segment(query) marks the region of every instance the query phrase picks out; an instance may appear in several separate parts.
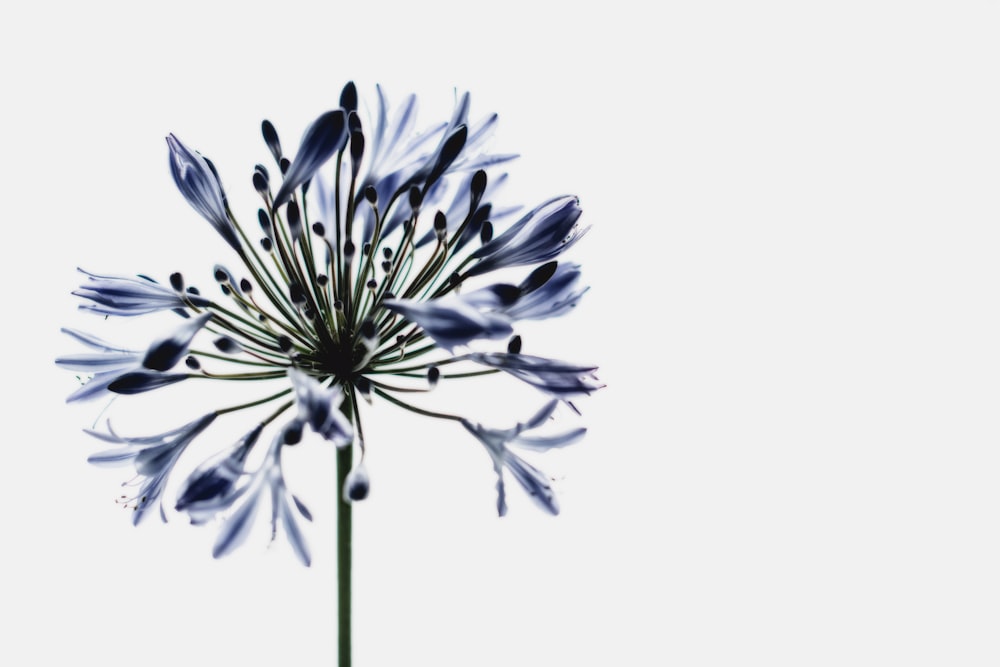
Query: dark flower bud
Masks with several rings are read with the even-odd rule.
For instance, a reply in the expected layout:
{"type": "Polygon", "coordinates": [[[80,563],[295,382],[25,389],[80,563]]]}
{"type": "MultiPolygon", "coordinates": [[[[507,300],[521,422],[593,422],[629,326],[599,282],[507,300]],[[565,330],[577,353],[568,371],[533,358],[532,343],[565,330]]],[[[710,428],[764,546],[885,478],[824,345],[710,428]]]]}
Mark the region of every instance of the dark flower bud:
{"type": "Polygon", "coordinates": [[[352,112],[358,108],[358,97],[356,87],[353,81],[348,81],[342,90],[339,104],[345,111],[352,112]]]}
{"type": "Polygon", "coordinates": [[[242,351],[242,347],[233,339],[226,336],[220,336],[213,341],[216,348],[221,352],[228,354],[236,354],[242,351]]]}
{"type": "Polygon", "coordinates": [[[263,196],[267,194],[269,189],[267,179],[258,171],[254,171],[252,178],[253,186],[256,191],[263,196]]]}
{"type": "Polygon", "coordinates": [[[289,284],[289,295],[291,302],[297,306],[303,306],[306,302],[306,296],[301,286],[297,283],[293,283],[289,284]]]}
{"type": "Polygon", "coordinates": [[[289,423],[285,428],[283,435],[283,442],[287,445],[296,445],[302,440],[303,423],[296,419],[289,423]]]}
{"type": "Polygon", "coordinates": [[[276,162],[280,162],[282,158],[282,152],[279,140],[278,135],[272,123],[265,119],[262,123],[262,135],[267,146],[276,162]]]}
{"type": "Polygon", "coordinates": [[[289,230],[293,241],[297,241],[301,238],[302,232],[301,218],[298,204],[290,200],[286,207],[286,217],[289,230]]]}
{"type": "Polygon", "coordinates": [[[485,191],[487,183],[487,173],[481,169],[476,171],[471,181],[471,193],[474,199],[478,201],[482,196],[485,191]]]}
{"type": "Polygon", "coordinates": [[[416,186],[412,186],[409,191],[409,203],[414,212],[419,211],[423,197],[420,188],[416,186]]]}
{"type": "Polygon", "coordinates": [[[344,482],[343,495],[345,502],[352,502],[364,500],[368,496],[370,489],[370,480],[364,462],[360,463],[349,472],[344,482]]]}
{"type": "Polygon", "coordinates": [[[347,116],[347,125],[349,132],[361,132],[362,127],[359,115],[355,110],[350,110],[347,116]]]}
{"type": "Polygon", "coordinates": [[[361,161],[363,156],[365,143],[364,136],[360,130],[356,130],[351,133],[350,145],[350,149],[352,164],[352,175],[356,178],[360,169],[361,161]]]}
{"type": "Polygon", "coordinates": [[[360,328],[361,333],[363,337],[370,340],[376,338],[376,330],[374,322],[371,318],[366,318],[363,322],[360,328]]]}
{"type": "Polygon", "coordinates": [[[522,293],[528,293],[533,291],[544,285],[552,276],[555,272],[558,266],[558,261],[550,261],[535,269],[520,286],[522,293]]]}

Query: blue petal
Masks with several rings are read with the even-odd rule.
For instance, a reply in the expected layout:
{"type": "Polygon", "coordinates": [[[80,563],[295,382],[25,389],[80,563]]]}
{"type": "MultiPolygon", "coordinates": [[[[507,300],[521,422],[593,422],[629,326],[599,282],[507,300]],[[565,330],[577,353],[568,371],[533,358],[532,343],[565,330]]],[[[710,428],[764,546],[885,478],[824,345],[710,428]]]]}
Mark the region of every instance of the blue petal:
{"type": "Polygon", "coordinates": [[[150,346],[143,360],[143,366],[149,369],[159,371],[167,371],[176,365],[187,352],[188,347],[196,334],[212,319],[212,313],[203,313],[197,317],[190,319],[169,335],[154,342],[150,346]]]}
{"type": "Polygon", "coordinates": [[[172,134],[166,138],[170,152],[170,169],[176,185],[189,204],[207,220],[234,249],[240,251],[240,242],[226,210],[225,197],[221,185],[215,172],[205,158],[188,148],[172,134]]]}
{"type": "Polygon", "coordinates": [[[184,374],[165,374],[150,372],[137,371],[124,374],[110,383],[107,388],[112,392],[120,394],[137,394],[156,389],[187,379],[188,375],[184,374]]]}
{"type": "Polygon", "coordinates": [[[244,542],[249,534],[255,516],[260,504],[258,491],[249,496],[236,512],[225,521],[218,535],[213,547],[213,558],[219,558],[228,554],[244,542]]]}
{"type": "Polygon", "coordinates": [[[331,157],[345,146],[348,136],[345,110],[339,109],[322,114],[305,132],[297,154],[288,171],[280,188],[275,196],[273,206],[277,208],[287,202],[298,187],[310,179],[321,166],[331,157]]]}

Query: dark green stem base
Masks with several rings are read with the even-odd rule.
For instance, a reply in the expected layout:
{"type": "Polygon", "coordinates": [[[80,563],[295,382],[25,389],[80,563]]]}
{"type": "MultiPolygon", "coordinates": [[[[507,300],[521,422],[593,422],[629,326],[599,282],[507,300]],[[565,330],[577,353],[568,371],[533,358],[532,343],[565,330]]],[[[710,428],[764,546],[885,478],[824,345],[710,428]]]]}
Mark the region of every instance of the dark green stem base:
{"type": "Polygon", "coordinates": [[[351,640],[352,562],[352,506],[343,499],[343,491],[346,478],[352,467],[353,447],[349,445],[337,451],[337,570],[338,592],[338,667],[351,667],[351,640]]]}

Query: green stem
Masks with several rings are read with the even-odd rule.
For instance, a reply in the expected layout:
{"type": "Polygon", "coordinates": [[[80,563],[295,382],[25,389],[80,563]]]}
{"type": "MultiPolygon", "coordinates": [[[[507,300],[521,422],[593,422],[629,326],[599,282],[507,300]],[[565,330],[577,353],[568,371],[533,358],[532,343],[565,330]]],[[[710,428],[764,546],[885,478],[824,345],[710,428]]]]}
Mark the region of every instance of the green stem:
{"type": "MultiPolygon", "coordinates": [[[[352,506],[343,498],[343,491],[347,477],[353,465],[353,443],[337,450],[337,484],[336,488],[337,504],[337,565],[338,599],[338,667],[351,667],[351,650],[352,552],[352,506]]],[[[350,399],[345,399],[340,407],[348,421],[352,420],[352,405],[350,399]]]]}

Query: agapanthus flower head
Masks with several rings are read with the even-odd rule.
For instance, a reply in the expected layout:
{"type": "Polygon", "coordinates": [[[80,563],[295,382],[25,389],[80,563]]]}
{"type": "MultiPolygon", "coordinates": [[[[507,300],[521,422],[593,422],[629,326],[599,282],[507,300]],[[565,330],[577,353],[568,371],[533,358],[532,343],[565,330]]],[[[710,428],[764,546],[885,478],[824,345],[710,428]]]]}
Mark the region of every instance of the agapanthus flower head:
{"type": "Polygon", "coordinates": [[[110,427],[86,432],[116,446],[89,458],[95,464],[133,466],[137,491],[124,497],[137,523],[155,503],[164,519],[163,498],[178,460],[195,440],[209,441],[214,423],[244,416],[248,421],[236,443],[227,437],[178,484],[175,508],[196,524],[219,523],[213,555],[227,555],[247,538],[261,507],[270,507],[272,535],[282,532],[303,564],[311,560],[298,518],[312,519],[304,504],[288,490],[281,462],[284,452],[309,438],[337,448],[340,503],[363,501],[372,488],[362,422],[397,408],[437,420],[458,422],[484,446],[496,470],[499,514],[507,512],[504,474],[510,474],[545,510],[556,514],[559,506],[547,477],[515,452],[519,449],[542,451],[576,442],[586,430],[578,427],[539,437],[529,433],[553,420],[558,405],[600,389],[593,366],[520,353],[519,321],[557,318],[573,310],[587,290],[579,264],[563,261],[562,255],[584,235],[578,198],[566,195],[545,201],[514,221],[519,206],[495,201],[513,154],[489,152],[488,143],[499,118],[494,112],[472,121],[470,94],[457,94],[452,115],[439,123],[418,127],[415,95],[393,109],[382,87],[376,87],[375,104],[368,109],[351,82],[342,90],[339,107],[324,111],[306,128],[294,154],[286,155],[276,127],[266,119],[261,125],[265,152],[249,178],[260,200],[256,211],[232,211],[214,163],[170,134],[167,138],[170,173],[182,196],[222,237],[222,262],[206,268],[218,293],[189,284],[179,271],[160,281],[141,275],[125,277],[90,274],[74,294],[82,299],[81,309],[110,319],[154,314],[181,318],[139,349],[124,348],[74,329],[63,330],[88,350],[58,358],[57,365],[90,377],[68,400],[150,393],[183,382],[216,384],[213,410],[178,427],[152,436],[120,436],[110,427]],[[480,388],[475,376],[511,375],[551,398],[535,416],[510,428],[496,429],[432,403],[431,391],[442,382],[468,383],[470,392],[480,388]],[[255,399],[226,389],[234,385],[261,387],[255,399]],[[514,283],[489,279],[493,272],[515,275],[514,283]]]}

